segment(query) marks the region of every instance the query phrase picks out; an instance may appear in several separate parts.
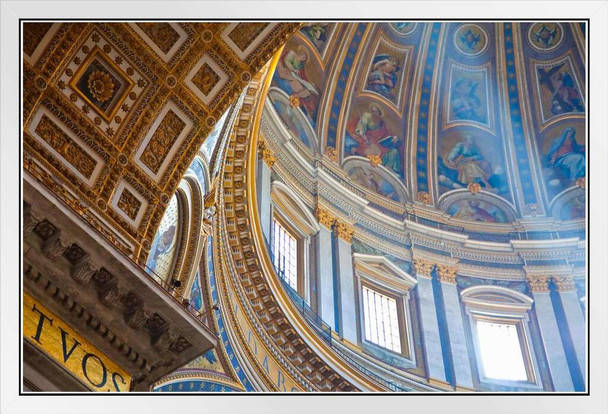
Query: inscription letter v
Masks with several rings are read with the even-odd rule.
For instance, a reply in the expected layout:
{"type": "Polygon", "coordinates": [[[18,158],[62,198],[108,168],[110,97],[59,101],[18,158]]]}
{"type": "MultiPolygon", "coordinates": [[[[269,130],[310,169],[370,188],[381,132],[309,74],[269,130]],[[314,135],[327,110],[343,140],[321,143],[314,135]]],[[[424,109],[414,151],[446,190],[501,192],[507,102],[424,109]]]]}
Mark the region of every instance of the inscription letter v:
{"type": "Polygon", "coordinates": [[[68,334],[60,327],[58,328],[61,330],[62,342],[62,347],[63,353],[64,363],[66,363],[70,356],[80,343],[78,340],[74,339],[74,343],[68,353],[66,347],[66,337],[68,334]]]}

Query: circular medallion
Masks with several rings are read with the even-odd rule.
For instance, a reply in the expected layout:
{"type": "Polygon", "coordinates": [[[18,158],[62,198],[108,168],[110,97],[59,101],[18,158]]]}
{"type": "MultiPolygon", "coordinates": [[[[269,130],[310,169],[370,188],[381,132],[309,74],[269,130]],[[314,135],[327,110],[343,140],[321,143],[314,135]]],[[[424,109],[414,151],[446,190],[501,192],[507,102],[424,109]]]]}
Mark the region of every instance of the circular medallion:
{"type": "Polygon", "coordinates": [[[207,126],[211,127],[215,125],[216,121],[216,119],[214,117],[210,116],[206,119],[206,122],[207,126]]]}
{"type": "Polygon", "coordinates": [[[213,32],[210,30],[205,30],[202,34],[202,36],[201,37],[203,41],[207,43],[211,41],[213,38],[213,32]]]}
{"type": "Polygon", "coordinates": [[[167,194],[163,193],[160,198],[161,202],[164,204],[168,204],[170,200],[170,198],[167,194]]]}
{"type": "Polygon", "coordinates": [[[106,201],[100,198],[100,199],[97,200],[97,205],[102,211],[106,211],[107,207],[107,205],[106,201]]]}
{"type": "Polygon", "coordinates": [[[39,77],[36,80],[36,87],[40,90],[42,91],[46,89],[47,88],[47,84],[45,80],[43,78],[39,77]]]}
{"type": "Polygon", "coordinates": [[[465,55],[470,56],[475,56],[484,52],[488,45],[488,33],[481,27],[474,24],[462,24],[456,31],[454,35],[454,42],[458,50],[465,55]]]}
{"type": "Polygon", "coordinates": [[[564,38],[564,32],[563,28],[559,23],[543,22],[532,24],[528,31],[528,41],[534,49],[545,52],[557,48],[562,42],[564,38]]]}
{"type": "Polygon", "coordinates": [[[169,88],[172,88],[176,86],[177,82],[176,78],[172,75],[167,76],[167,77],[165,82],[169,88]]]}
{"type": "Polygon", "coordinates": [[[401,35],[408,35],[414,32],[415,31],[417,27],[417,23],[413,22],[392,22],[394,23],[390,23],[390,27],[396,32],[401,35]]]}
{"type": "Polygon", "coordinates": [[[125,154],[121,153],[120,155],[119,153],[118,159],[117,157],[118,163],[122,166],[126,166],[128,162],[128,158],[125,154]]]}
{"type": "Polygon", "coordinates": [[[245,82],[249,82],[251,79],[251,74],[248,72],[246,71],[241,74],[241,81],[247,83],[245,82]]]}

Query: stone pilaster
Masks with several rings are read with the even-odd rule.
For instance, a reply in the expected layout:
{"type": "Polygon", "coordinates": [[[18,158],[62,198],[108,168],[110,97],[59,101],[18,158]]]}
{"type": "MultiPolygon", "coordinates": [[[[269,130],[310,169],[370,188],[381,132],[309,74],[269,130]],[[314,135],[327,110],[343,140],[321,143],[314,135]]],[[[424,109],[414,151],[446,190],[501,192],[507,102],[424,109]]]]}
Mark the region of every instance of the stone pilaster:
{"type": "Polygon", "coordinates": [[[426,358],[427,372],[430,381],[439,381],[439,383],[446,383],[446,377],[439,329],[437,312],[431,275],[435,265],[432,261],[419,257],[414,257],[413,264],[413,269],[416,275],[418,281],[417,286],[420,318],[425,358],[426,358]]]}
{"type": "Polygon", "coordinates": [[[574,387],[565,352],[561,338],[557,321],[549,291],[549,284],[550,276],[531,272],[526,268],[529,289],[532,293],[534,300],[534,307],[539,326],[553,384],[555,391],[574,391],[574,387]]]}
{"type": "Polygon", "coordinates": [[[444,305],[445,315],[454,371],[454,386],[462,388],[474,388],[473,384],[470,361],[464,330],[464,323],[461,305],[456,283],[456,278],[458,267],[454,266],[437,264],[437,275],[441,285],[441,292],[444,305]]]}
{"type": "Polygon", "coordinates": [[[334,232],[336,236],[336,243],[334,254],[336,255],[335,260],[336,289],[338,294],[338,329],[341,337],[353,343],[358,343],[356,318],[357,310],[355,300],[355,293],[354,272],[351,243],[354,230],[352,225],[337,219],[334,225],[334,232]]]}
{"type": "Polygon", "coordinates": [[[335,287],[334,276],[334,265],[332,243],[332,228],[336,218],[327,210],[318,205],[315,213],[321,228],[317,234],[316,257],[318,261],[317,270],[317,284],[318,312],[322,319],[331,326],[334,330],[336,329],[335,298],[334,291],[335,287]]]}
{"type": "Polygon", "coordinates": [[[559,295],[566,320],[567,330],[573,345],[574,353],[575,353],[581,378],[585,381],[586,375],[586,331],[585,329],[586,325],[584,315],[581,308],[573,277],[569,276],[554,276],[553,280],[559,295]]]}

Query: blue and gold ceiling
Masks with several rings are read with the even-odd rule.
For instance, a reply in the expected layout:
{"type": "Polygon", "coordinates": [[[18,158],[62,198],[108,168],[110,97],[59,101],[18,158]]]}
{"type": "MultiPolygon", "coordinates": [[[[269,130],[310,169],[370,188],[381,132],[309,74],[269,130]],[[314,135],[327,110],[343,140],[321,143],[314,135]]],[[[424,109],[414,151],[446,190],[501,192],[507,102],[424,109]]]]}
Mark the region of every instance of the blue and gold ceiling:
{"type": "Polygon", "coordinates": [[[586,68],[584,24],[565,22],[427,22],[331,23],[316,22],[305,24],[285,45],[275,71],[269,93],[270,101],[289,131],[316,154],[326,154],[346,171],[350,179],[366,189],[397,202],[415,202],[434,207],[457,219],[496,223],[541,217],[563,220],[583,219],[585,215],[586,138],[586,68]]]}

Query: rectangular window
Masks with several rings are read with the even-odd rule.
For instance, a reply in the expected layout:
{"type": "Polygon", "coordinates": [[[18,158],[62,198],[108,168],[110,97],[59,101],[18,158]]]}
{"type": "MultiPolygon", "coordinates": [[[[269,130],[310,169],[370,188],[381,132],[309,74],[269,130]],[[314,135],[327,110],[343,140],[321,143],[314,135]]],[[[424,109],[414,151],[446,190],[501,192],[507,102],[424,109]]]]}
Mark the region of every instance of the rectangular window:
{"type": "Polygon", "coordinates": [[[297,273],[298,263],[297,250],[298,240],[279,222],[273,217],[273,234],[272,243],[273,263],[275,268],[279,274],[296,292],[298,288],[298,280],[297,273]]]}
{"type": "Polygon", "coordinates": [[[401,353],[401,341],[396,300],[371,289],[363,285],[363,304],[365,331],[365,339],[370,342],[398,353],[401,353]]]}
{"type": "Polygon", "coordinates": [[[527,381],[528,379],[518,330],[516,325],[512,324],[503,324],[478,320],[476,324],[479,345],[484,372],[487,378],[518,381],[527,381]]]}

